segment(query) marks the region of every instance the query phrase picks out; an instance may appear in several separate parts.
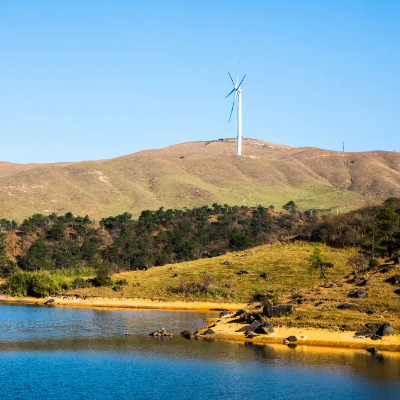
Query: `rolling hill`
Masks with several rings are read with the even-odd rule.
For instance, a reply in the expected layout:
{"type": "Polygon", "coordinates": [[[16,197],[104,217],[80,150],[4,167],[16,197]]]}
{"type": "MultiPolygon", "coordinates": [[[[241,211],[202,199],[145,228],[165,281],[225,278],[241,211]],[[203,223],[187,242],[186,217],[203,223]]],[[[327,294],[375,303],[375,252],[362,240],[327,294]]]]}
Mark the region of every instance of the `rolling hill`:
{"type": "Polygon", "coordinates": [[[393,196],[400,196],[400,155],[394,152],[377,151],[352,153],[331,151],[314,148],[294,148],[251,139],[243,140],[243,157],[236,157],[236,139],[225,139],[216,141],[183,143],[156,150],[149,150],[107,160],[49,164],[22,164],[0,163],[0,217],[20,219],[34,213],[64,213],[68,211],[82,215],[87,214],[95,218],[118,214],[127,211],[137,215],[144,209],[193,207],[216,202],[243,205],[274,205],[278,207],[293,199],[302,209],[318,208],[323,209],[339,208],[351,209],[393,196]]]}

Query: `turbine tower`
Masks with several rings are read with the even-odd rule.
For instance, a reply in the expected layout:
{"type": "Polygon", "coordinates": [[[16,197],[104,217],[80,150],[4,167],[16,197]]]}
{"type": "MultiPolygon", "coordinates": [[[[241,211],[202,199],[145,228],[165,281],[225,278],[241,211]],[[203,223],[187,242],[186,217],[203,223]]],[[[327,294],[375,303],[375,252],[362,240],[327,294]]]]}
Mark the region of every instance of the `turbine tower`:
{"type": "Polygon", "coordinates": [[[232,90],[225,98],[229,97],[233,93],[235,92],[235,94],[229,119],[229,123],[230,122],[235,104],[237,99],[237,154],[239,157],[242,153],[242,95],[242,91],[241,86],[246,76],[245,74],[241,80],[239,84],[239,64],[238,62],[237,76],[236,83],[234,81],[230,73],[228,72],[230,78],[234,87],[232,90]]]}

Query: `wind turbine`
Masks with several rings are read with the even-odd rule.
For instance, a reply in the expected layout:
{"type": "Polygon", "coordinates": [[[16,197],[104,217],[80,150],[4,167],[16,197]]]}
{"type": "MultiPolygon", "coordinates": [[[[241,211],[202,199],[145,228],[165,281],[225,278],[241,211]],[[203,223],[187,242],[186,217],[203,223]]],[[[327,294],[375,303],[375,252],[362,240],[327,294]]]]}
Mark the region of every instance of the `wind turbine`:
{"type": "Polygon", "coordinates": [[[230,122],[235,104],[237,99],[237,154],[239,157],[242,153],[242,98],[241,100],[242,91],[241,86],[246,76],[245,74],[241,80],[239,84],[239,61],[238,63],[237,75],[236,84],[234,81],[230,73],[228,72],[230,78],[234,87],[232,90],[225,98],[229,97],[231,94],[235,93],[232,107],[229,119],[229,123],[230,122]]]}

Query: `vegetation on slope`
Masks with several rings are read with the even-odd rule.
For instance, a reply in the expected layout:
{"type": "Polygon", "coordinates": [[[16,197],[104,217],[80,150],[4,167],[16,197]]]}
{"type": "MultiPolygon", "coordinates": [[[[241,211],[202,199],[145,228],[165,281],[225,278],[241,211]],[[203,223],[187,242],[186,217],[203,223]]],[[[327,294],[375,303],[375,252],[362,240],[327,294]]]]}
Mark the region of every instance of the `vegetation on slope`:
{"type": "Polygon", "coordinates": [[[350,210],[392,196],[400,196],[400,154],[391,152],[344,153],[312,148],[292,148],[259,141],[245,139],[243,145],[243,157],[235,157],[236,143],[232,140],[185,143],[158,150],[145,151],[109,160],[43,165],[0,165],[0,192],[1,216],[20,220],[35,213],[53,213],[64,214],[68,211],[82,215],[87,214],[98,220],[107,215],[117,215],[126,211],[138,217],[143,209],[197,207],[215,202],[251,206],[275,204],[282,205],[293,199],[304,210],[313,208],[350,210]]]}

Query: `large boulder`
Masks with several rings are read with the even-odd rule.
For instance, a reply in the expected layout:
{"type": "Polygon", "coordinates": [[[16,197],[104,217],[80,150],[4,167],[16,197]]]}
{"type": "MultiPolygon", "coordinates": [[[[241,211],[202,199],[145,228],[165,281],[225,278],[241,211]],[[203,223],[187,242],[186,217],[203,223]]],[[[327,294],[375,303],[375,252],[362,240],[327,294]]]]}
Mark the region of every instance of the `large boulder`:
{"type": "Polygon", "coordinates": [[[254,330],[255,333],[262,334],[269,334],[274,333],[274,331],[273,327],[271,323],[267,321],[254,330]]]}
{"type": "Polygon", "coordinates": [[[288,337],[285,339],[289,342],[296,342],[298,340],[296,336],[292,335],[288,337]]]}
{"type": "Polygon", "coordinates": [[[253,321],[252,323],[241,328],[237,331],[240,332],[255,331],[262,323],[258,321],[253,321]]]}
{"type": "Polygon", "coordinates": [[[371,331],[375,331],[378,327],[378,324],[376,323],[366,323],[364,326],[371,331]]]}
{"type": "Polygon", "coordinates": [[[162,328],[160,329],[150,333],[149,335],[155,337],[168,337],[173,336],[173,334],[167,331],[165,328],[162,328]]]}
{"type": "Polygon", "coordinates": [[[278,305],[268,305],[263,308],[263,314],[269,318],[286,316],[289,315],[293,314],[295,310],[294,306],[289,304],[280,304],[278,305]]]}
{"type": "Polygon", "coordinates": [[[377,329],[376,334],[380,336],[391,335],[394,333],[394,330],[391,324],[387,323],[384,323],[377,329]]]}
{"type": "Polygon", "coordinates": [[[204,335],[214,335],[215,333],[213,329],[210,328],[208,329],[204,332],[204,335]]]}

